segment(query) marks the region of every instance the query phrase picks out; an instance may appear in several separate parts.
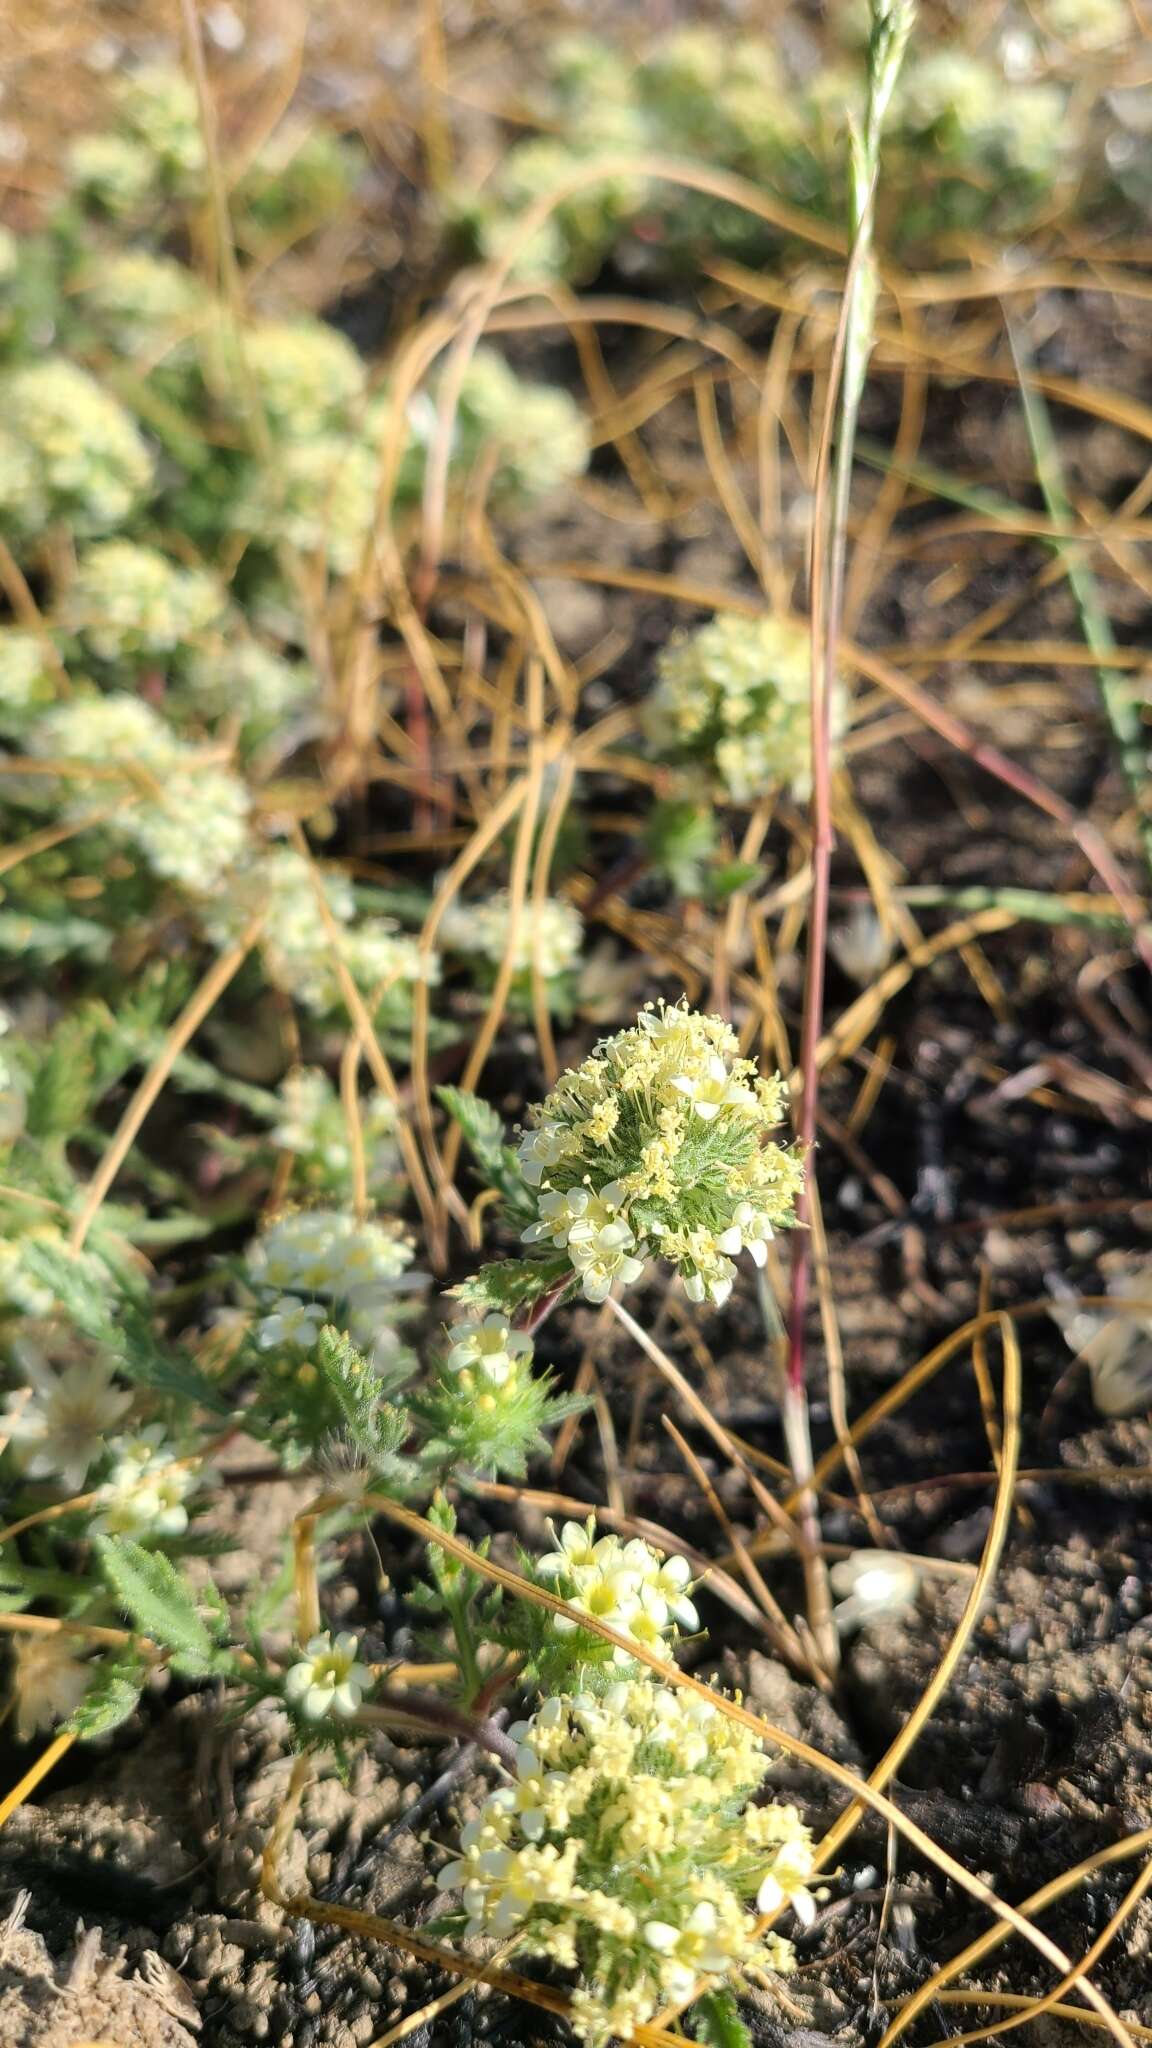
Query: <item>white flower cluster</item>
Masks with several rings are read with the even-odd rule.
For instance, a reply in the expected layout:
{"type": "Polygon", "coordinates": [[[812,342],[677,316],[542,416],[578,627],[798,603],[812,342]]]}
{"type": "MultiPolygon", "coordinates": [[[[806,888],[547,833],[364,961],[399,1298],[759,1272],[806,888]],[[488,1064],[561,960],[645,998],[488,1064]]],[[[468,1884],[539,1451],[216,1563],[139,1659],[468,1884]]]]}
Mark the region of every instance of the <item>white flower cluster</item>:
{"type": "MultiPolygon", "coordinates": [[[[742,804],[781,787],[803,801],[811,790],[811,637],[806,625],[767,616],[752,619],[735,613],[717,613],[704,627],[671,641],[659,658],[656,687],[646,705],[645,726],[654,749],[667,758],[707,770],[742,804]]],[[[830,708],[834,738],[843,724],[843,698],[838,688],[830,708]]]]}
{"type": "Polygon", "coordinates": [[[117,352],[132,358],[162,356],[170,365],[177,354],[186,360],[189,352],[183,345],[204,313],[205,293],[194,273],[175,259],[135,248],[103,250],[90,269],[82,273],[75,288],[77,303],[117,352]]]}
{"type": "Polygon", "coordinates": [[[244,358],[272,430],[278,438],[306,442],[347,425],[364,398],[366,379],[364,364],[354,347],[334,328],[318,320],[299,319],[291,322],[260,321],[245,328],[243,339],[244,358]]]}
{"type": "Polygon", "coordinates": [[[149,152],[143,145],[127,136],[111,132],[96,132],[77,136],[68,147],[65,160],[69,183],[75,192],[91,206],[116,218],[130,217],[142,211],[155,195],[155,165],[149,152]]]}
{"type": "Polygon", "coordinates": [[[1008,91],[999,69],[958,46],[914,49],[894,93],[890,119],[895,138],[906,146],[932,144],[944,169],[952,162],[996,171],[1004,178],[1025,178],[1045,187],[1055,182],[1067,144],[1063,91],[1053,84],[1016,80],[1008,91]]]}
{"type": "Polygon", "coordinates": [[[190,650],[179,679],[184,696],[199,716],[210,719],[234,717],[255,732],[274,731],[318,699],[317,677],[306,663],[289,660],[255,640],[236,641],[230,636],[227,646],[190,650]]]}
{"type": "MultiPolygon", "coordinates": [[[[592,98],[564,136],[534,135],[511,148],[498,168],[495,205],[471,191],[460,197],[462,210],[473,219],[484,255],[501,258],[512,244],[521,244],[524,214],[544,194],[565,184],[593,159],[617,156],[639,157],[652,146],[648,126],[640,110],[610,98],[592,98]]],[[[626,224],[641,211],[652,189],[650,181],[638,175],[616,174],[591,180],[558,205],[526,248],[519,248],[513,274],[529,276],[558,275],[577,280],[591,274],[626,224]]]]}
{"type": "Polygon", "coordinates": [[[352,1214],[332,1208],[287,1213],[276,1220],[249,1246],[246,1256],[248,1279],[270,1305],[255,1330],[261,1349],[311,1349],[324,1322],[337,1320],[363,1349],[389,1344],[398,1297],[413,1293],[423,1284],[423,1276],[411,1271],[415,1248],[400,1224],[357,1220],[352,1214]]]}
{"type": "Polygon", "coordinates": [[[90,654],[106,663],[153,661],[177,652],[222,620],[227,607],[226,594],[216,578],[207,571],[181,567],[153,547],[117,539],[94,544],[82,555],[60,611],[61,624],[77,636],[90,654]]]}
{"type": "MultiPolygon", "coordinates": [[[[594,1515],[584,1524],[568,1521],[558,1534],[549,1524],[557,1548],[537,1560],[534,1573],[579,1612],[606,1624],[657,1655],[670,1657],[678,1631],[698,1629],[698,1613],[690,1597],[691,1569],[684,1556],[665,1555],[637,1537],[624,1543],[616,1535],[597,1536],[594,1515]]],[[[586,1661],[607,1661],[626,1666],[631,1660],[623,1647],[602,1644],[590,1649],[586,1661]]],[[[568,1616],[554,1616],[552,1625],[558,1635],[571,1635],[579,1626],[568,1616]]]]}
{"type": "MultiPolygon", "coordinates": [[[[233,942],[258,910],[265,919],[260,941],[269,980],[307,1008],[321,1014],[345,1008],[341,984],[332,956],[332,942],[316,895],[309,863],[292,848],[275,847],[251,858],[232,876],[227,898],[219,897],[207,908],[205,921],[210,937],[221,946],[233,942]]],[[[325,870],[322,883],[327,904],[339,929],[339,952],[353,980],[364,993],[383,986],[406,994],[423,973],[419,945],[384,919],[367,918],[354,925],[355,898],[346,876],[325,870]]],[[[428,971],[430,981],[438,978],[438,963],[433,960],[428,971]]]]}
{"type": "Polygon", "coordinates": [[[66,520],[73,532],[81,536],[104,534],[121,525],[150,487],[153,473],[151,454],[126,410],[86,372],[63,357],[50,357],[9,371],[0,381],[0,525],[18,539],[35,542],[54,520],[66,520]]]}
{"type": "Polygon", "coordinates": [[[676,1265],[691,1300],[723,1302],[732,1289],[736,1256],[744,1250],[761,1266],[774,1231],[792,1221],[794,1200],[803,1179],[798,1155],[767,1140],[784,1107],[780,1083],[759,1078],[754,1063],[741,1058],[737,1039],[725,1020],[663,1004],[643,1010],[635,1026],[600,1042],[590,1059],[565,1074],[543,1104],[535,1107],[518,1151],[527,1183],[538,1188],[538,1219],[523,1232],[524,1242],[566,1250],[588,1301],[604,1301],[616,1280],[626,1285],[638,1278],[650,1250],[676,1265]]]}
{"type": "Polygon", "coordinates": [[[614,1683],[603,1695],[555,1695],[510,1731],[520,1744],[514,1782],[493,1792],[463,1833],[461,1854],[437,1875],[440,1890],[461,1892],[470,1935],[517,1936],[519,1953],[541,1955],[580,1974],[572,2005],[573,2026],[588,2048],[602,2048],[612,2038],[627,2040],[664,2002],[689,1998],[701,1979],[739,1986],[744,1970],[792,1968],[791,1945],[774,1935],[759,1937],[750,1903],[767,1912],[789,1903],[804,1923],[815,1913],[809,1886],[813,1862],[809,1832],[792,1806],[749,1806],[769,1763],[756,1735],[708,1700],[644,1681],[614,1683]]]}
{"type": "MultiPolygon", "coordinates": [[[[570,972],[579,962],[583,936],[583,920],[571,904],[549,897],[539,907],[532,900],[523,904],[512,959],[515,976],[526,976],[535,965],[545,980],[570,972]]],[[[442,919],[439,935],[444,951],[480,956],[497,966],[505,959],[511,930],[511,899],[508,891],[500,891],[483,901],[452,904],[442,919]]]]}
{"type": "Polygon", "coordinates": [[[0,730],[20,733],[28,719],[44,710],[52,701],[55,679],[42,642],[36,634],[17,627],[2,627],[0,631],[0,730]]]}
{"type": "MultiPolygon", "coordinates": [[[[320,1069],[295,1067],[279,1086],[284,1106],[281,1120],[271,1129],[271,1142],[298,1157],[300,1178],[312,1189],[348,1192],[352,1174],[352,1147],[345,1108],[327,1075],[320,1069]]],[[[399,1113],[391,1100],[379,1091],[360,1098],[358,1109],[368,1185],[378,1185],[396,1172],[399,1160],[396,1133],[399,1113]]]]}
{"type": "Polygon", "coordinates": [[[282,543],[305,557],[321,556],[335,575],[350,575],[356,570],[374,522],[378,488],[379,464],[377,454],[366,442],[348,435],[328,432],[309,440],[288,441],[276,450],[274,461],[255,467],[241,484],[230,518],[234,528],[271,549],[282,543]]]}
{"type": "Polygon", "coordinates": [[[583,417],[569,394],[561,388],[530,382],[519,378],[499,352],[480,347],[470,360],[461,393],[459,427],[463,462],[466,467],[480,449],[495,445],[500,453],[493,479],[493,495],[505,502],[543,497],[583,473],[588,461],[588,437],[583,417]]]}
{"type": "Polygon", "coordinates": [[[359,1638],[345,1630],[333,1639],[328,1632],[319,1633],[305,1644],[303,1657],[289,1668],[284,1681],[284,1697],[307,1721],[317,1721],[330,1714],[338,1718],[349,1718],[359,1710],[364,1693],[372,1687],[373,1679],[370,1669],[359,1661],[359,1638]]]}
{"type": "Polygon", "coordinates": [[[96,1510],[91,1526],[94,1533],[126,1536],[138,1541],[171,1538],[182,1535],[188,1527],[187,1499],[204,1477],[196,1466],[176,1459],[159,1425],[152,1425],[115,1447],[118,1456],[108,1479],[97,1489],[96,1510]]]}
{"type": "Polygon", "coordinates": [[[244,783],[227,769],[202,761],[196,749],[184,744],[160,716],[141,699],[118,692],[104,697],[75,696],[38,719],[28,738],[29,751],[44,758],[77,761],[122,771],[77,785],[65,808],[79,820],[108,805],[118,806],[102,828],[136,847],[159,877],[176,882],[196,894],[209,894],[243,855],[250,836],[250,799],[244,783]]]}
{"type": "Polygon", "coordinates": [[[204,149],[196,91],[191,79],[182,71],[158,61],[140,66],[119,78],[117,89],[117,112],[124,135],[148,153],[157,168],[185,188],[204,168],[204,149]]]}

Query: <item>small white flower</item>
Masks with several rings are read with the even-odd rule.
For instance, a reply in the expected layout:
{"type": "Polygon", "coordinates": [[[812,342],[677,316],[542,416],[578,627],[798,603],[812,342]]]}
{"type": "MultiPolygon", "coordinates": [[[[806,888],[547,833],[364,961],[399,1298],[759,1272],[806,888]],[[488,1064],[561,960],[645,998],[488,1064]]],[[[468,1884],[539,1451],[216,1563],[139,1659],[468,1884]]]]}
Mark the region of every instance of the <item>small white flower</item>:
{"type": "Polygon", "coordinates": [[[507,1318],[492,1312],[480,1322],[462,1329],[456,1336],[446,1360],[447,1369],[454,1372],[466,1370],[478,1371],[495,1385],[504,1385],[517,1370],[518,1362],[531,1357],[534,1348],[532,1340],[525,1333],[512,1330],[507,1318]]]}
{"type": "Polygon", "coordinates": [[[187,1497],[204,1475],[185,1463],[179,1463],[165,1446],[162,1428],[153,1424],[130,1442],[118,1446],[120,1454],[108,1480],[96,1492],[97,1511],[91,1525],[94,1532],[112,1535],[126,1535],[134,1539],[174,1537],[183,1534],[188,1525],[187,1497]]]}
{"type": "Polygon", "coordinates": [[[624,1546],[623,1556],[628,1564],[641,1572],[643,1581],[663,1602],[669,1615],[684,1629],[693,1630],[699,1627],[699,1617],[694,1604],[688,1596],[692,1579],[691,1566],[685,1557],[675,1553],[661,1560],[660,1555],[640,1539],[633,1539],[624,1546]]]}
{"type": "Polygon", "coordinates": [[[371,1670],[358,1660],[359,1638],[351,1632],[342,1632],[334,1639],[324,1631],[307,1641],[304,1658],[289,1668],[284,1681],[284,1696],[308,1720],[318,1720],[330,1712],[341,1718],[350,1717],[358,1711],[364,1694],[373,1683],[371,1670]]]}
{"type": "Polygon", "coordinates": [[[33,1635],[15,1638],[10,1685],[15,1702],[17,1739],[23,1742],[74,1713],[88,1689],[93,1667],[75,1654],[81,1639],[64,1630],[48,1635],[33,1635]]]}
{"type": "Polygon", "coordinates": [[[862,987],[867,987],[882,973],[892,956],[893,942],[870,904],[857,904],[847,921],[829,932],[829,948],[842,970],[862,987]]]}
{"type": "Polygon", "coordinates": [[[583,1524],[573,1521],[564,1522],[557,1540],[554,1523],[547,1523],[557,1548],[541,1557],[535,1567],[537,1575],[547,1578],[595,1568],[598,1550],[604,1555],[617,1540],[611,1537],[598,1540],[595,1535],[595,1523],[593,1515],[583,1524]]]}
{"type": "Polygon", "coordinates": [[[131,1405],[132,1395],[113,1384],[113,1364],[101,1358],[79,1361],[57,1371],[28,1343],[24,1343],[17,1354],[32,1393],[27,1397],[17,1396],[0,1421],[0,1435],[6,1435],[16,1447],[24,1470],[30,1478],[56,1478],[66,1495],[80,1493],[90,1468],[104,1452],[106,1438],[120,1427],[131,1405]]]}
{"type": "Polygon", "coordinates": [[[834,1611],[833,1617],[841,1631],[863,1626],[873,1618],[905,1612],[915,1604],[921,1576],[907,1559],[884,1551],[864,1550],[855,1552],[833,1566],[829,1575],[833,1590],[844,1597],[834,1611]]]}
{"type": "Polygon", "coordinates": [[[262,1351],[283,1347],[311,1351],[327,1318],[323,1307],[291,1295],[284,1295],[274,1311],[264,1316],[257,1325],[255,1333],[257,1344],[262,1351]]]}
{"type": "Polygon", "coordinates": [[[701,1074],[676,1076],[671,1085],[689,1100],[696,1115],[706,1121],[712,1121],[725,1109],[732,1108],[747,1112],[756,1109],[756,1099],[753,1091],[731,1076],[723,1059],[715,1055],[707,1059],[705,1071],[701,1074]]]}
{"type": "Polygon", "coordinates": [[[776,1852],[771,1867],[762,1880],[757,1893],[757,1908],[760,1913],[772,1913],[789,1903],[802,1927],[811,1927],[816,1915],[816,1902],[807,1885],[813,1873],[813,1859],[811,1845],[806,1837],[784,1841],[776,1852]]]}
{"type": "Polygon", "coordinates": [[[755,1265],[762,1269],[767,1262],[767,1244],[773,1240],[775,1234],[770,1219],[764,1211],[756,1209],[751,1203],[741,1202],[735,1209],[731,1226],[716,1238],[717,1250],[728,1256],[735,1256],[742,1250],[747,1250],[755,1265]]]}
{"type": "Polygon", "coordinates": [[[584,1225],[592,1197],[586,1188],[578,1187],[565,1192],[544,1192],[539,1199],[537,1221],[525,1228],[521,1235],[521,1241],[527,1243],[550,1242],[558,1248],[566,1247],[574,1230],[584,1225]]]}
{"type": "MultiPolygon", "coordinates": [[[[615,1280],[631,1285],[643,1273],[643,1260],[632,1229],[619,1212],[624,1194],[618,1182],[611,1182],[596,1195],[578,1188],[566,1198],[569,1218],[563,1228],[571,1263],[581,1279],[582,1290],[586,1299],[597,1304],[605,1300],[615,1280]]],[[[555,1231],[552,1241],[557,1242],[559,1230],[555,1231]]],[[[541,1208],[550,1198],[545,1196],[541,1208]]]]}
{"type": "Polygon", "coordinates": [[[518,1159],[525,1179],[531,1186],[539,1186],[545,1174],[551,1170],[574,1149],[575,1141],[570,1130],[560,1125],[546,1122],[522,1135],[518,1150],[518,1159]]]}

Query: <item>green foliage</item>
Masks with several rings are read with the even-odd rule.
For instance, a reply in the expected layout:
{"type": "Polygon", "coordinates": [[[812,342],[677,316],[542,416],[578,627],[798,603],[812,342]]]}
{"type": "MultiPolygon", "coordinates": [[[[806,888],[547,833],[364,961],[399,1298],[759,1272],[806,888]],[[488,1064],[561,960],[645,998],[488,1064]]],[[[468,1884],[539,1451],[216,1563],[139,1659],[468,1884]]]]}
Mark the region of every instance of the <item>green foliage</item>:
{"type": "Polygon", "coordinates": [[[115,1250],[111,1242],[97,1234],[95,1248],[78,1255],[42,1237],[27,1240],[23,1262],[29,1274],[50,1292],[76,1330],[113,1356],[123,1377],[162,1396],[221,1416],[229,1413],[231,1405],[217,1383],[204,1373],[179,1345],[158,1337],[151,1318],[148,1297],[141,1287],[140,1277],[115,1250]]]}
{"type": "Polygon", "coordinates": [[[121,1607],[139,1632],[171,1653],[170,1666],[181,1675],[196,1678],[232,1676],[235,1670],[235,1654],[227,1646],[229,1620],[224,1602],[211,1580],[196,1590],[167,1556],[124,1538],[96,1538],[103,1575],[121,1607]]]}
{"type": "Polygon", "coordinates": [[[68,1137],[74,1134],[92,1099],[94,1077],[89,1021],[82,1013],[75,1012],[64,1018],[44,1048],[28,1092],[27,1105],[27,1128],[30,1138],[68,1137]]]}
{"type": "Polygon", "coordinates": [[[747,2028],[741,2018],[732,1992],[726,1988],[707,1992],[697,2001],[692,2011],[693,2037],[707,2048],[751,2048],[751,2038],[747,2028]]]}
{"type": "MultiPolygon", "coordinates": [[[[436,1091],[438,1099],[460,1128],[466,1143],[485,1183],[500,1194],[510,1221],[531,1221],[536,1213],[535,1199],[524,1178],[515,1149],[507,1141],[502,1121],[492,1106],[476,1095],[451,1086],[440,1086],[436,1091]]],[[[488,1305],[501,1308],[504,1304],[494,1298],[488,1305]]]]}
{"type": "Polygon", "coordinates": [[[273,1447],[291,1469],[335,1452],[359,1465],[375,1484],[387,1490],[406,1490],[412,1479],[411,1461],[399,1456],[412,1428],[408,1412],[386,1400],[386,1382],[344,1331],[329,1323],[320,1330],[316,1343],[303,1358],[288,1350],[260,1360],[264,1383],[245,1416],[246,1427],[273,1447]]]}
{"type": "Polygon", "coordinates": [[[421,1454],[423,1465],[444,1480],[454,1476],[459,1483],[467,1483],[468,1474],[523,1478],[529,1458],[548,1452],[547,1433],[567,1417],[584,1411],[589,1404],[584,1396],[553,1394],[551,1376],[527,1372],[513,1375],[503,1386],[461,1385],[463,1377],[444,1373],[430,1392],[413,1397],[412,1407],[427,1433],[421,1454]]]}
{"type": "Polygon", "coordinates": [[[129,1718],[136,1708],[148,1674],[148,1666],[144,1660],[127,1650],[104,1658],[95,1666],[93,1680],[83,1701],[65,1724],[65,1729],[82,1741],[92,1741],[111,1732],[129,1718]]]}
{"type": "MultiPolygon", "coordinates": [[[[468,1705],[484,1683],[478,1656],[480,1645],[498,1639],[497,1619],[502,1605],[502,1591],[458,1558],[429,1541],[427,1553],[429,1580],[409,1592],[409,1604],[431,1621],[434,1617],[449,1624],[460,1668],[462,1699],[468,1705]]],[[[426,1519],[436,1528],[451,1536],[457,1532],[456,1510],[438,1493],[428,1506],[426,1519]]],[[[430,1650],[440,1651],[439,1635],[429,1632],[424,1638],[430,1650]]],[[[488,1556],[489,1540],[484,1538],[477,1548],[478,1557],[488,1556]]]]}
{"type": "Polygon", "coordinates": [[[646,823],[646,838],[649,860],[656,871],[667,876],[677,894],[688,898],[703,896],[706,886],[706,871],[715,851],[717,833],[715,816],[710,806],[679,799],[661,800],[653,806],[646,823]]]}
{"type": "Polygon", "coordinates": [[[464,1305],[484,1312],[495,1311],[511,1316],[543,1302],[549,1295],[566,1293],[574,1283],[570,1265],[566,1259],[549,1257],[530,1260],[509,1259],[483,1265],[471,1276],[446,1291],[464,1305]]]}

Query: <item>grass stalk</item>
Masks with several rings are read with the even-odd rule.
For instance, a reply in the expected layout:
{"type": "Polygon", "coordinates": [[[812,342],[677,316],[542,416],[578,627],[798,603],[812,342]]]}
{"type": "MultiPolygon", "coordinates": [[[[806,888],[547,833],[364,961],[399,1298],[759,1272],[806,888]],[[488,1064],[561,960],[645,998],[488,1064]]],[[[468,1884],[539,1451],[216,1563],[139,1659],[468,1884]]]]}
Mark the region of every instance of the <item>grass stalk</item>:
{"type": "MultiPolygon", "coordinates": [[[[810,574],[812,631],[812,878],[800,1061],[799,1136],[810,1165],[816,1136],[832,852],[831,708],[843,611],[854,443],[874,328],[877,279],[873,246],[875,195],[879,175],[883,124],[911,30],[913,11],[909,0],[873,0],[866,111],[862,126],[852,125],[850,137],[850,253],[829,374],[828,395],[816,469],[810,574]]],[[[806,1322],[811,1280],[811,1245],[807,1229],[808,1197],[802,1192],[792,1244],[791,1294],[782,1419],[789,1455],[802,1493],[800,1513],[815,1574],[827,1580],[819,1554],[806,1391],[806,1322]]],[[[826,1588],[809,1585],[810,1620],[822,1655],[833,1670],[839,1655],[826,1588]]]]}
{"type": "MultiPolygon", "coordinates": [[[[1111,624],[1102,602],[1096,580],[1082,545],[1055,538],[1050,545],[1063,566],[1076,607],[1084,638],[1094,658],[1100,700],[1136,809],[1145,864],[1152,877],[1152,810],[1147,763],[1147,740],[1131,681],[1108,664],[1116,648],[1111,624]]],[[[1007,330],[1018,375],[1021,400],[1039,487],[1053,527],[1072,529],[1075,515],[1064,486],[1058,446],[1043,393],[1030,378],[1022,338],[1010,321],[1007,330]]]]}

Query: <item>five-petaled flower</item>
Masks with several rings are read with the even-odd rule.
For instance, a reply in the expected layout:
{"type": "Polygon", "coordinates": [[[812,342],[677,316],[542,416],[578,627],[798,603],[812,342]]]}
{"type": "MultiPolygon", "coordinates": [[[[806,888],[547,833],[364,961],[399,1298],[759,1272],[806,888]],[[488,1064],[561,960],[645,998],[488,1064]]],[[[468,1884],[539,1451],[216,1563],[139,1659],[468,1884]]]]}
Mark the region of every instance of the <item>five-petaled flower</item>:
{"type": "Polygon", "coordinates": [[[284,1697],[306,1720],[315,1721],[330,1713],[341,1718],[351,1717],[358,1711],[364,1694],[373,1684],[372,1674],[367,1666],[358,1661],[359,1637],[345,1630],[333,1639],[328,1632],[317,1634],[306,1643],[304,1657],[289,1668],[284,1680],[284,1697]]]}

